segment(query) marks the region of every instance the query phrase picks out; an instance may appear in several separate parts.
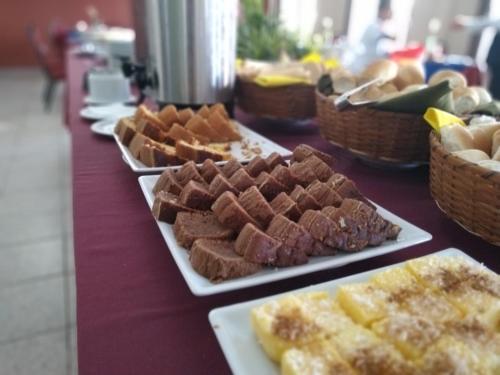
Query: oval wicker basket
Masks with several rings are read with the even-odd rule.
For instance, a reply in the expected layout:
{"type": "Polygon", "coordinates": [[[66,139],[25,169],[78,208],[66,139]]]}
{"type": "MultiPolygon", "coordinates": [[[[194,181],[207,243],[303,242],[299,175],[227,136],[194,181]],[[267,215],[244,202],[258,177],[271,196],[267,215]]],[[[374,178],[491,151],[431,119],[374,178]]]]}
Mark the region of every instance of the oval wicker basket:
{"type": "Polygon", "coordinates": [[[430,136],[431,151],[430,170],[430,188],[432,196],[441,210],[448,216],[468,231],[500,247],[500,172],[496,172],[467,161],[450,153],[444,148],[436,135],[433,132],[430,136]]]}
{"type": "Polygon", "coordinates": [[[326,139],[332,143],[348,150],[356,155],[365,159],[397,165],[410,164],[418,165],[427,163],[429,159],[429,136],[430,128],[425,122],[421,115],[383,111],[367,107],[350,107],[340,111],[336,110],[331,99],[316,90],[316,105],[321,134],[326,139]]]}
{"type": "Polygon", "coordinates": [[[246,112],[261,116],[285,119],[303,119],[315,117],[316,111],[314,96],[315,86],[311,85],[301,84],[277,87],[263,87],[249,81],[237,80],[236,85],[236,103],[246,112]]]}

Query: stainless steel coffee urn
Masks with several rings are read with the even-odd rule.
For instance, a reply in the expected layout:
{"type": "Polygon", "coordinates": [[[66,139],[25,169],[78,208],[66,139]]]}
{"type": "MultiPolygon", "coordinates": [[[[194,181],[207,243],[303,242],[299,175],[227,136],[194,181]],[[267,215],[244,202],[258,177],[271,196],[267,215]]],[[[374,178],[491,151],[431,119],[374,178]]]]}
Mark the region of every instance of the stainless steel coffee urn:
{"type": "Polygon", "coordinates": [[[238,15],[238,0],[133,0],[136,29],[136,46],[137,62],[143,65],[141,75],[148,80],[147,94],[151,96],[161,104],[192,105],[212,104],[217,102],[231,103],[235,78],[237,19],[238,15]]]}

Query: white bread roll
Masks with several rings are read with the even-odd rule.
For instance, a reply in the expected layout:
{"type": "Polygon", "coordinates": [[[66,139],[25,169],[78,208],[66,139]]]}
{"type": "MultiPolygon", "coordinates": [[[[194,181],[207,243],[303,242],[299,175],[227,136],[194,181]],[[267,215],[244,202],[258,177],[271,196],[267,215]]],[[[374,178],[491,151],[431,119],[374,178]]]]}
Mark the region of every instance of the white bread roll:
{"type": "Polygon", "coordinates": [[[484,87],[476,86],[470,86],[470,89],[474,90],[479,97],[479,105],[481,106],[489,103],[493,100],[491,94],[484,87]]]}
{"type": "Polygon", "coordinates": [[[368,101],[375,101],[381,99],[385,94],[381,89],[380,87],[373,85],[371,85],[360,91],[350,97],[350,101],[353,103],[368,101]]]}
{"type": "Polygon", "coordinates": [[[480,99],[478,93],[474,89],[466,87],[458,87],[453,90],[454,107],[456,114],[464,114],[472,112],[480,103],[480,99]]]}
{"type": "Polygon", "coordinates": [[[428,85],[424,84],[413,84],[404,88],[401,92],[402,93],[408,93],[420,90],[428,87],[428,85]]]}
{"type": "Polygon", "coordinates": [[[473,126],[469,126],[468,129],[472,137],[474,144],[474,148],[481,150],[485,152],[490,156],[492,152],[492,142],[493,136],[496,131],[500,130],[500,123],[495,123],[493,124],[485,124],[473,126]]]}
{"type": "Polygon", "coordinates": [[[450,152],[459,151],[470,149],[474,149],[475,147],[474,141],[472,136],[467,127],[456,124],[451,125],[443,127],[440,131],[441,137],[441,142],[446,150],[450,152]]]}
{"type": "Polygon", "coordinates": [[[478,162],[479,165],[483,167],[491,170],[496,172],[500,172],[500,161],[492,160],[486,160],[478,162]]]}
{"type": "Polygon", "coordinates": [[[500,130],[498,130],[493,134],[492,141],[492,152],[491,150],[492,159],[495,160],[500,161],[500,130]]]}
{"type": "Polygon", "coordinates": [[[472,163],[476,163],[480,161],[486,160],[490,160],[490,159],[489,155],[484,152],[480,150],[472,149],[468,149],[470,150],[465,150],[452,152],[452,154],[472,163]]]}
{"type": "Polygon", "coordinates": [[[436,72],[430,77],[428,82],[429,86],[432,86],[449,79],[452,89],[459,87],[466,87],[467,83],[466,78],[460,73],[456,71],[448,69],[444,69],[436,72]]]}
{"type": "Polygon", "coordinates": [[[331,71],[330,76],[332,80],[333,84],[334,91],[338,93],[342,94],[357,87],[356,77],[350,72],[342,68],[338,68],[331,71]]]}
{"type": "Polygon", "coordinates": [[[415,62],[407,62],[409,63],[400,64],[397,75],[393,82],[398,89],[401,90],[411,85],[421,84],[425,84],[425,73],[422,64],[415,62]]]}
{"type": "Polygon", "coordinates": [[[311,81],[311,83],[316,84],[321,76],[323,75],[324,71],[323,64],[319,63],[311,62],[307,62],[309,63],[304,63],[304,69],[309,72],[311,81]]]}
{"type": "Polygon", "coordinates": [[[385,59],[381,59],[373,62],[366,67],[360,75],[358,84],[362,84],[377,78],[381,80],[377,84],[382,85],[396,78],[399,69],[398,64],[393,61],[385,59]]]}

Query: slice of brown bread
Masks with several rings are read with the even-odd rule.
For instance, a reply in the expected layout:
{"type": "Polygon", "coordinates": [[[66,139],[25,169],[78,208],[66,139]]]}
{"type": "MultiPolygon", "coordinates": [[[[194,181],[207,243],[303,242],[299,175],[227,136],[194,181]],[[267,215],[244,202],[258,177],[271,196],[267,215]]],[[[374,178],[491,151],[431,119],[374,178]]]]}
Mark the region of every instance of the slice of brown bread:
{"type": "Polygon", "coordinates": [[[196,210],[181,204],[177,195],[172,194],[165,191],[160,191],[156,196],[153,204],[152,211],[154,217],[159,221],[168,222],[166,223],[173,224],[175,221],[176,217],[179,212],[196,212],[196,210]]]}
{"type": "Polygon", "coordinates": [[[180,157],[188,160],[192,160],[197,163],[201,163],[207,159],[212,159],[215,161],[219,161],[226,160],[230,157],[230,153],[222,152],[208,146],[199,145],[195,144],[190,144],[181,140],[177,142],[175,147],[177,154],[180,157]]]}
{"type": "Polygon", "coordinates": [[[231,191],[227,191],[220,195],[214,203],[211,208],[214,213],[221,224],[238,232],[243,228],[246,223],[251,223],[255,225],[258,225],[256,221],[251,217],[239,203],[235,195],[231,191]]]}
{"type": "Polygon", "coordinates": [[[251,223],[247,223],[237,237],[235,245],[235,250],[239,255],[243,256],[245,260],[255,263],[267,265],[268,264],[272,264],[276,261],[278,252],[281,246],[281,242],[271,237],[252,224],[251,223]]]}
{"type": "Polygon", "coordinates": [[[209,210],[211,206],[215,200],[214,196],[207,191],[206,185],[201,184],[191,179],[183,188],[179,198],[180,203],[185,206],[193,209],[202,210],[209,210]]]}
{"type": "Polygon", "coordinates": [[[190,252],[189,257],[193,269],[201,275],[216,283],[231,279],[247,276],[255,273],[261,270],[261,266],[256,263],[249,262],[235,252],[234,248],[235,246],[234,241],[225,241],[206,239],[200,239],[195,241],[190,252]]]}
{"type": "Polygon", "coordinates": [[[191,248],[194,241],[202,238],[224,240],[232,239],[234,234],[232,230],[226,227],[222,226],[215,216],[215,215],[207,211],[202,212],[178,212],[173,228],[173,231],[177,241],[179,244],[187,249],[191,248]]]}
{"type": "Polygon", "coordinates": [[[181,194],[182,189],[182,185],[177,181],[176,174],[172,169],[165,169],[160,176],[155,184],[153,188],[153,192],[155,195],[161,191],[165,191],[177,195],[181,194]]]}
{"type": "Polygon", "coordinates": [[[116,126],[114,131],[117,135],[123,145],[128,147],[132,139],[136,133],[136,126],[134,121],[132,117],[127,117],[125,118],[121,118],[118,122],[116,126]]]}
{"type": "Polygon", "coordinates": [[[158,114],[158,118],[164,123],[165,127],[169,128],[175,123],[179,123],[180,119],[179,120],[179,115],[177,109],[174,105],[168,105],[161,109],[158,114]]]}

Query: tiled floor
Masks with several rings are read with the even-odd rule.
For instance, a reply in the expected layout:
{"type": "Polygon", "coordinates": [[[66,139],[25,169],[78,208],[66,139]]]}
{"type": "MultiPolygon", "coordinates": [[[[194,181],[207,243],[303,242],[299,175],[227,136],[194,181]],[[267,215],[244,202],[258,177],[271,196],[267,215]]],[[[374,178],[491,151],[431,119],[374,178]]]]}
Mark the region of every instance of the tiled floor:
{"type": "Polygon", "coordinates": [[[0,375],[45,375],[76,374],[76,348],[74,272],[72,240],[71,203],[70,143],[68,131],[63,124],[62,109],[62,88],[60,86],[51,113],[43,113],[40,97],[44,80],[40,72],[34,69],[0,69],[0,375]]]}

